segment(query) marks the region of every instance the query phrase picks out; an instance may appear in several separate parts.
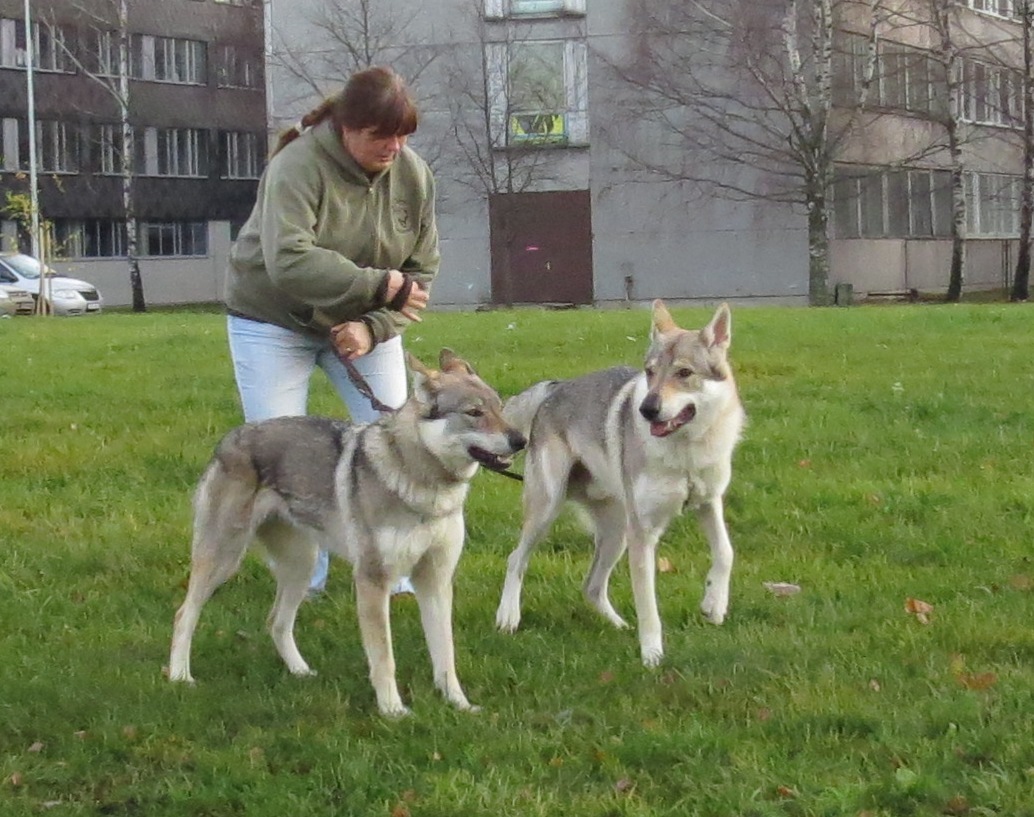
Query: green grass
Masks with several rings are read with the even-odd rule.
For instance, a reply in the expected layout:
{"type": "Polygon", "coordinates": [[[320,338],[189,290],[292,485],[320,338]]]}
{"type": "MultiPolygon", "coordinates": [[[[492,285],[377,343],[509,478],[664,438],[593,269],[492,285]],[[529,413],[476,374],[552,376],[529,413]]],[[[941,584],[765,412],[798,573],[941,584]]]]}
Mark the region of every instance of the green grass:
{"type": "MultiPolygon", "coordinates": [[[[634,631],[615,632],[582,602],[579,586],[589,558],[587,536],[566,515],[539,549],[527,577],[522,628],[514,637],[496,633],[492,620],[519,521],[519,484],[487,474],[477,476],[467,509],[468,543],[456,575],[457,671],[479,714],[456,713],[435,694],[413,599],[391,602],[400,687],[414,715],[396,723],[375,714],[345,566],[333,566],[329,592],[300,612],[297,640],[319,677],[290,678],[263,629],[273,583],[256,558],[207,605],[194,643],[195,688],[171,685],[163,678],[172,618],[187,580],[191,488],[220,434],[240,420],[221,315],[185,312],[0,321],[0,809],[1,815],[383,815],[387,817],[703,815],[709,817],[964,815],[1034,816],[1034,451],[1034,308],[1019,304],[824,309],[734,309],[733,359],[750,422],[738,454],[726,514],[737,554],[729,619],[720,629],[704,623],[697,611],[709,555],[690,518],[673,524],[660,549],[675,569],[657,577],[668,657],[657,672],[641,667],[634,631]],[[781,599],[763,588],[763,581],[796,582],[803,592],[781,599]],[[928,625],[904,610],[909,597],[934,605],[928,625]]],[[[408,337],[408,348],[429,362],[445,344],[470,360],[505,395],[534,381],[642,359],[648,320],[646,311],[433,313],[408,337]]],[[[614,605],[632,617],[631,591],[623,564],[614,577],[614,605]]],[[[312,411],[341,414],[336,400],[318,379],[312,411]]],[[[700,326],[710,311],[678,308],[682,323],[700,326]]]]}

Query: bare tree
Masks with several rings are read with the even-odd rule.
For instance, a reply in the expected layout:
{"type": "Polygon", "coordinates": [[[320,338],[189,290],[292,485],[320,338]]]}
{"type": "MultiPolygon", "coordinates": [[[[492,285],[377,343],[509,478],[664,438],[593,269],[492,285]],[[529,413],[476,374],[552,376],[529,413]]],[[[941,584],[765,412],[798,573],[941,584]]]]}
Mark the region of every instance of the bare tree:
{"type": "Polygon", "coordinates": [[[614,130],[604,136],[632,162],[655,178],[691,182],[701,190],[736,200],[766,200],[803,206],[808,220],[809,302],[818,305],[830,303],[829,272],[829,197],[838,151],[854,129],[865,105],[876,66],[876,42],[881,0],[720,0],[716,2],[628,0],[629,23],[636,40],[635,51],[624,64],[608,63],[634,94],[631,119],[648,119],[666,136],[666,151],[644,152],[614,130]],[[866,45],[862,54],[844,53],[841,31],[855,30],[866,45]],[[844,73],[854,81],[844,84],[844,73]]]}
{"type": "Polygon", "coordinates": [[[85,34],[93,39],[91,44],[96,60],[88,64],[62,40],[58,41],[65,54],[81,73],[97,84],[114,103],[119,127],[119,168],[123,216],[126,230],[126,250],[131,284],[133,312],[145,312],[146,306],[138,256],[139,230],[134,191],[135,185],[135,129],[131,119],[130,38],[128,8],[129,0],[104,0],[100,3],[73,3],[72,7],[80,17],[89,22],[85,34]]]}
{"type": "Polygon", "coordinates": [[[270,61],[292,85],[284,103],[291,107],[320,99],[340,87],[354,72],[379,64],[389,64],[411,84],[415,84],[438,54],[433,46],[413,43],[411,30],[419,11],[403,11],[377,0],[320,0],[313,5],[307,5],[300,25],[273,25],[270,33],[271,45],[270,61]]]}

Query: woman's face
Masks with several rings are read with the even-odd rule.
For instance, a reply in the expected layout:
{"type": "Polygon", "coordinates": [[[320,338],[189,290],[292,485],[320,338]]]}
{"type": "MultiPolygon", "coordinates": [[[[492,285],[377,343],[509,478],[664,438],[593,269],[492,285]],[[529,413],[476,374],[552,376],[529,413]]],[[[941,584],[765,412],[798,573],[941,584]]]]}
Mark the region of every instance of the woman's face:
{"type": "Polygon", "coordinates": [[[408,137],[404,135],[378,136],[374,127],[355,130],[344,127],[342,131],[342,139],[344,146],[349,153],[364,170],[372,174],[389,168],[407,142],[408,137]]]}

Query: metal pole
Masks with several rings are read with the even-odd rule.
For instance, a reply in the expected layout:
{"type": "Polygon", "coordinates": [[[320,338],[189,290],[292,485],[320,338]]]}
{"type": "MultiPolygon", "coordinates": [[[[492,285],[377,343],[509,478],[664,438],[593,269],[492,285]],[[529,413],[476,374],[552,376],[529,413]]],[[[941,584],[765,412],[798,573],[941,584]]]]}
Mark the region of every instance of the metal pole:
{"type": "Polygon", "coordinates": [[[37,171],[36,120],[34,92],[34,70],[35,56],[34,39],[31,18],[31,0],[24,0],[24,9],[26,40],[26,74],[28,122],[30,209],[30,243],[33,257],[39,258],[41,250],[37,171]]]}

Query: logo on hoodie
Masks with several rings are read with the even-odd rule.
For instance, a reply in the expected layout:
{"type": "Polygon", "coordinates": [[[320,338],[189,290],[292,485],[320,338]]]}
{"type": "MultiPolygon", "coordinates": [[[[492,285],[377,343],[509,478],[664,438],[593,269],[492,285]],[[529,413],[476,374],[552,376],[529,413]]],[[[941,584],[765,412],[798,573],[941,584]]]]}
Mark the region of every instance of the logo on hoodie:
{"type": "Polygon", "coordinates": [[[414,222],[408,205],[405,201],[397,200],[392,205],[393,220],[397,231],[408,233],[414,231],[414,222]]]}

